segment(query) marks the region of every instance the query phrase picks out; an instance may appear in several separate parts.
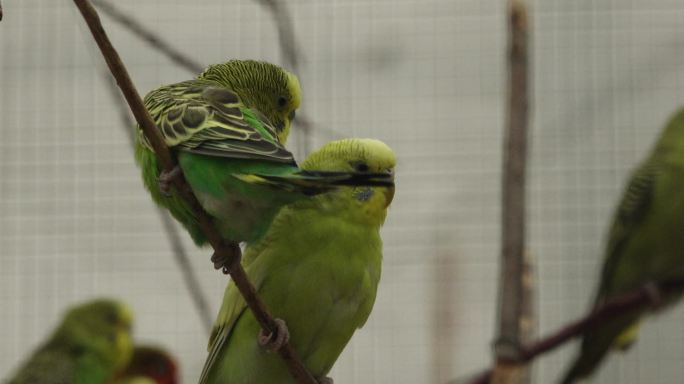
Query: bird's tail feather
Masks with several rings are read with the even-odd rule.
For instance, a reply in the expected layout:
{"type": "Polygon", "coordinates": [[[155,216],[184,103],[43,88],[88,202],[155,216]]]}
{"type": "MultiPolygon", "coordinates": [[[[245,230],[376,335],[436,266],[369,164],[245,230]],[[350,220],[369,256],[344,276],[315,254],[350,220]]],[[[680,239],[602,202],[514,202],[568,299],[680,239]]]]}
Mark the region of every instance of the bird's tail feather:
{"type": "Polygon", "coordinates": [[[590,332],[585,335],[582,341],[581,349],[579,355],[565,375],[561,383],[564,384],[572,384],[583,378],[590,376],[600,364],[611,348],[617,348],[621,347],[620,342],[624,335],[629,335],[630,342],[634,341],[638,327],[638,314],[633,314],[609,321],[590,332]]]}
{"type": "Polygon", "coordinates": [[[249,174],[234,174],[233,176],[246,183],[268,185],[278,189],[294,192],[298,192],[310,195],[314,195],[326,192],[341,186],[371,186],[390,187],[394,185],[394,179],[391,173],[349,172],[317,171],[303,170],[293,174],[283,175],[249,174]]]}

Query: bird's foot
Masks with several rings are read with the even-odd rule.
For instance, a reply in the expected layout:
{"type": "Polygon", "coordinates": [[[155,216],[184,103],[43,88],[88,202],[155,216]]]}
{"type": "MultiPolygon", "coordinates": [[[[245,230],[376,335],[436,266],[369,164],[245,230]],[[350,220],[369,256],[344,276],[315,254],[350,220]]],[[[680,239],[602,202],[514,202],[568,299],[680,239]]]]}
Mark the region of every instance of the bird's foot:
{"type": "Polygon", "coordinates": [[[260,345],[266,349],[271,352],[276,352],[284,345],[289,341],[290,336],[289,331],[286,324],[284,320],[277,318],[273,320],[275,321],[276,328],[274,332],[267,332],[262,329],[258,336],[258,341],[260,345]]]}
{"type": "Polygon", "coordinates": [[[241,251],[239,247],[235,244],[227,244],[223,243],[212,255],[211,260],[214,264],[214,268],[218,270],[221,269],[224,274],[230,274],[236,265],[240,265],[241,255],[241,251]]]}
{"type": "Polygon", "coordinates": [[[320,384],[334,384],[333,378],[325,376],[327,377],[317,378],[317,382],[320,384]]]}
{"type": "Polygon", "coordinates": [[[181,175],[182,172],[180,167],[177,164],[172,170],[168,172],[165,170],[162,171],[158,178],[158,183],[160,191],[167,197],[171,197],[171,187],[173,183],[174,179],[181,175]]]}
{"type": "Polygon", "coordinates": [[[650,303],[651,307],[656,310],[660,308],[664,305],[664,301],[661,290],[655,282],[652,281],[645,284],[644,288],[650,303]]]}

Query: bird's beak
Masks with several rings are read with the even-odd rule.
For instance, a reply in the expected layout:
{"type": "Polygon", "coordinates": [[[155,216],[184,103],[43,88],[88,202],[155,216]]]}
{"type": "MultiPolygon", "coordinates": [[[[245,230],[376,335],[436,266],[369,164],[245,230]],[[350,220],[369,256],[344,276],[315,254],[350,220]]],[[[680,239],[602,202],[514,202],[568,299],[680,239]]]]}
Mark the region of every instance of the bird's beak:
{"type": "Polygon", "coordinates": [[[386,187],[384,188],[385,200],[385,208],[387,208],[391,203],[393,199],[395,192],[395,188],[396,187],[392,186],[390,187],[386,187]]]}

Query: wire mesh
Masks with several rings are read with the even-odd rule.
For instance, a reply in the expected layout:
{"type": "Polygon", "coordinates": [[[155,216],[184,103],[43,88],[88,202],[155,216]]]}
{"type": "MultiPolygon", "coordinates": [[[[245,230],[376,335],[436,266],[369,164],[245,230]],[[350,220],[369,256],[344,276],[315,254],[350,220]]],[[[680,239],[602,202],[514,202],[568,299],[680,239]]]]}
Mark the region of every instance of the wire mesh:
{"type": "MultiPolygon", "coordinates": [[[[357,332],[330,375],[342,383],[442,383],[477,372],[489,363],[495,320],[499,227],[500,158],[505,94],[505,28],[504,1],[454,0],[312,1],[287,1],[305,58],[300,65],[304,96],[302,107],[316,127],[310,138],[315,147],[331,139],[350,136],[377,137],[387,142],[398,154],[397,194],[384,229],[384,271],[373,314],[364,328],[357,332]]],[[[10,373],[54,325],[66,305],[97,295],[117,296],[131,303],[136,312],[136,338],[165,345],[178,356],[184,382],[195,382],[205,358],[206,334],[183,283],[157,213],[142,186],[117,106],[101,73],[104,63],[71,1],[5,0],[0,32],[0,289],[0,378],[10,373]]],[[[649,149],[667,116],[684,101],[684,3],[670,0],[596,2],[549,0],[532,2],[534,96],[529,177],[529,249],[536,263],[539,333],[545,333],[584,313],[595,288],[608,223],[628,172],[649,149]]],[[[269,13],[254,0],[189,2],[118,0],[117,6],[172,42],[174,46],[205,65],[232,58],[256,58],[281,63],[277,30],[269,13]]],[[[593,383],[674,383],[684,376],[684,309],[678,308],[647,321],[637,344],[625,355],[611,358],[593,383]]],[[[141,92],[193,76],[104,16],[102,20],[141,92]]],[[[211,268],[206,250],[198,250],[186,236],[182,237],[215,314],[227,280],[211,268]]],[[[535,362],[534,382],[545,383],[556,380],[574,351],[574,344],[535,362]]]]}

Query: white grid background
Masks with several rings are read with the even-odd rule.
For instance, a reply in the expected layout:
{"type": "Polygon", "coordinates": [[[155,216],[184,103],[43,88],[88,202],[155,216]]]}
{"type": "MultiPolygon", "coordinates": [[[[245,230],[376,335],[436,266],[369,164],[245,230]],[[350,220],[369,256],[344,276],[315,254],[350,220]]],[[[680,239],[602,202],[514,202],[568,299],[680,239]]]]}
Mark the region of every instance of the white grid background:
{"type": "MultiPolygon", "coordinates": [[[[505,83],[505,23],[503,1],[453,0],[314,1],[288,1],[306,58],[301,75],[305,92],[302,109],[317,125],[346,136],[377,137],[387,142],[398,153],[398,191],[383,232],[385,244],[384,269],[376,306],[367,326],[356,334],[331,374],[340,383],[441,383],[479,371],[488,363],[494,327],[499,229],[499,190],[505,83]]],[[[194,383],[205,358],[206,336],[169,251],[169,245],[152,203],[143,189],[116,106],[102,74],[104,64],[71,0],[4,0],[5,18],[0,24],[0,342],[0,378],[10,373],[56,322],[65,306],[98,295],[116,296],[132,304],[137,314],[136,337],[170,348],[180,359],[184,382],[194,383]]],[[[627,174],[649,148],[665,119],[684,101],[684,5],[680,0],[619,0],[587,1],[546,0],[533,2],[534,94],[530,180],[530,252],[537,259],[539,331],[549,331],[586,311],[596,283],[606,229],[627,174]]],[[[280,63],[276,32],[269,13],[252,1],[118,0],[116,4],[204,65],[232,58],[256,58],[280,63]]],[[[594,383],[677,383],[684,377],[684,311],[680,307],[646,323],[638,344],[625,356],[611,358],[594,383]]],[[[183,80],[192,76],[103,16],[106,27],[142,94],[160,84],[183,80]]],[[[198,250],[185,241],[215,312],[227,280],[209,266],[209,250],[198,250]]],[[[567,347],[535,362],[535,383],[555,381],[575,349],[567,347]]],[[[321,130],[313,136],[317,146],[334,137],[321,130]]]]}

